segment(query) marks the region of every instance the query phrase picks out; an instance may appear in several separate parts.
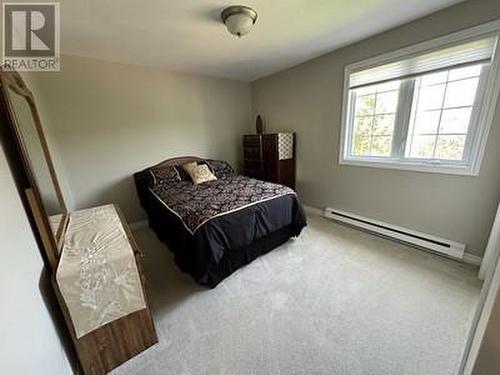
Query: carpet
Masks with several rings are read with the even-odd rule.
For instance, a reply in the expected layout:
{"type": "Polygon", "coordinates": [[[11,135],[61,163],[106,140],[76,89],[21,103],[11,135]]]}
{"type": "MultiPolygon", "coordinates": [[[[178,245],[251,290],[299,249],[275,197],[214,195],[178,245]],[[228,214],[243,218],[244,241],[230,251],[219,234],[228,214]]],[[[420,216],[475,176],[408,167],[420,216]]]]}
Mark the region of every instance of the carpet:
{"type": "Polygon", "coordinates": [[[135,231],[136,239],[145,254],[144,263],[148,293],[160,342],[114,370],[112,374],[381,374],[402,374],[443,375],[456,373],[482,285],[476,277],[477,268],[457,262],[341,225],[318,216],[309,215],[309,225],[299,238],[291,240],[236,272],[212,290],[199,287],[176,267],[170,253],[149,228],[135,231]]]}

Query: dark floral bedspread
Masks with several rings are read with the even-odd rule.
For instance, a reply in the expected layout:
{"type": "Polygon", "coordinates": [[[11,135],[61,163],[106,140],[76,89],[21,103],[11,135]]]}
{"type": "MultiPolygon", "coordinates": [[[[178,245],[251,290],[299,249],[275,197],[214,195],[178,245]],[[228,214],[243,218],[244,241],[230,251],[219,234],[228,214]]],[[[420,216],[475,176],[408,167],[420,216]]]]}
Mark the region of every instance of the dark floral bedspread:
{"type": "Polygon", "coordinates": [[[259,202],[290,194],[295,194],[294,190],[284,186],[237,175],[222,178],[197,185],[189,181],[181,181],[155,185],[150,189],[163,204],[183,221],[184,225],[192,234],[202,225],[212,218],[238,210],[259,202]]]}

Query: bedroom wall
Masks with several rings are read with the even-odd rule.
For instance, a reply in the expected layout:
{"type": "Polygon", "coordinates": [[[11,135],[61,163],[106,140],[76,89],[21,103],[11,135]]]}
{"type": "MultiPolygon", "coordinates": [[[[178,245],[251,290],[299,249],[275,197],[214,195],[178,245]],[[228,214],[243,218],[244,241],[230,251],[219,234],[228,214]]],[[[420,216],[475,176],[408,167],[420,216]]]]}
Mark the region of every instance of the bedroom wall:
{"type": "Polygon", "coordinates": [[[464,2],[416,21],[338,50],[290,69],[259,80],[253,83],[253,111],[265,115],[268,131],[288,130],[297,132],[297,190],[304,203],[319,208],[330,206],[462,242],[468,245],[467,251],[478,256],[482,256],[500,195],[500,106],[498,106],[479,177],[456,176],[338,165],[338,152],[341,121],[341,103],[344,65],[351,63],[495,19],[500,17],[500,2],[496,0],[478,0],[464,2]]]}
{"type": "Polygon", "coordinates": [[[0,291],[1,306],[0,311],[0,374],[52,374],[56,375],[71,374],[72,371],[50,313],[44,292],[45,288],[50,286],[49,280],[44,275],[44,264],[13,180],[1,144],[0,147],[0,213],[0,291]]]}
{"type": "Polygon", "coordinates": [[[65,55],[61,59],[61,71],[57,73],[32,73],[30,77],[43,122],[58,159],[58,171],[61,179],[67,182],[73,202],[70,206],[75,209],[113,202],[117,202],[130,222],[142,220],[146,217],[138,202],[132,177],[133,173],[171,157],[186,155],[225,159],[238,168],[241,162],[241,135],[251,129],[251,87],[249,83],[172,72],[164,69],[133,66],[65,55]]]}

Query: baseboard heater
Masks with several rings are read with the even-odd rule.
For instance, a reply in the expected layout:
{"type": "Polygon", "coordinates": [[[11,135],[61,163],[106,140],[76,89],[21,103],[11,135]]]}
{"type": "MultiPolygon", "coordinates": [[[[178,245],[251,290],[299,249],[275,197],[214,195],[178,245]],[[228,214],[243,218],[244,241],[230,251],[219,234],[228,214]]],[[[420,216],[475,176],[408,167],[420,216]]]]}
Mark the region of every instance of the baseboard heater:
{"type": "Polygon", "coordinates": [[[348,212],[332,208],[326,208],[324,212],[325,217],[363,229],[385,237],[387,237],[423,248],[457,259],[463,260],[466,245],[461,243],[456,242],[406,228],[375,220],[348,212]]]}

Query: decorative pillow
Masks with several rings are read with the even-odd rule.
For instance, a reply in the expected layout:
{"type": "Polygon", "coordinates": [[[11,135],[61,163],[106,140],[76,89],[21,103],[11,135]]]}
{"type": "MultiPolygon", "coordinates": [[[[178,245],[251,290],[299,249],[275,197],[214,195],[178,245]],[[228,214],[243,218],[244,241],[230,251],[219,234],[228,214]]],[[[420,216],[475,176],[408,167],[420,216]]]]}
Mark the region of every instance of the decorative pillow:
{"type": "Polygon", "coordinates": [[[171,166],[165,167],[160,167],[149,170],[153,178],[153,184],[162,184],[166,183],[171,182],[181,181],[181,179],[177,169],[171,166]]]}
{"type": "Polygon", "coordinates": [[[234,171],[230,164],[228,162],[220,160],[206,160],[207,163],[217,178],[220,178],[229,176],[234,175],[234,171]]]}
{"type": "Polygon", "coordinates": [[[175,166],[174,168],[176,169],[180,177],[181,181],[185,181],[190,180],[190,178],[186,171],[184,170],[182,166],[175,166]]]}
{"type": "Polygon", "coordinates": [[[216,180],[217,178],[211,171],[207,164],[200,164],[202,165],[198,165],[193,168],[189,169],[189,171],[188,172],[194,184],[199,184],[210,181],[216,180]]]}
{"type": "Polygon", "coordinates": [[[186,168],[189,168],[196,163],[196,165],[205,164],[207,162],[199,160],[201,161],[195,161],[191,162],[181,165],[175,166],[179,174],[181,180],[184,181],[191,181],[191,179],[188,173],[186,168]],[[185,169],[184,167],[185,165],[186,167],[185,169]]]}
{"type": "Polygon", "coordinates": [[[186,163],[182,165],[183,170],[190,175],[190,172],[198,166],[198,163],[195,161],[187,163],[186,163]]]}

